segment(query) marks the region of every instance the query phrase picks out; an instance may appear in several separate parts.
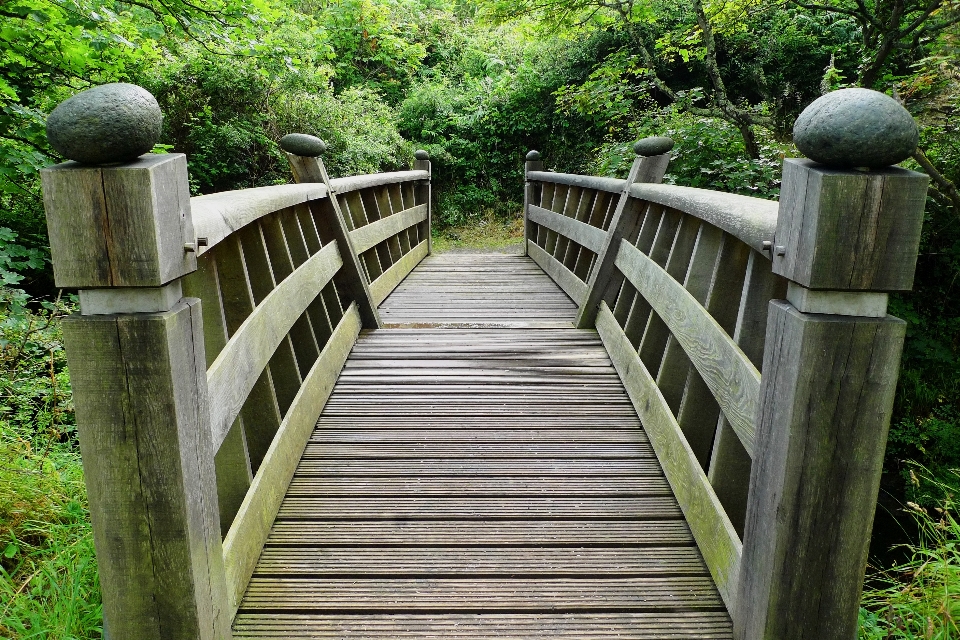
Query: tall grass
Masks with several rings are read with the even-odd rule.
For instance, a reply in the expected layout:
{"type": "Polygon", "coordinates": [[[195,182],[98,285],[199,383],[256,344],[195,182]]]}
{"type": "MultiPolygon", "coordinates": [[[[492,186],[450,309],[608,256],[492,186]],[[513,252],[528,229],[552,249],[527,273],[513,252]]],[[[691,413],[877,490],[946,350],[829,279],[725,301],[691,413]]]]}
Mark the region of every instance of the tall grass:
{"type": "MultiPolygon", "coordinates": [[[[874,571],[869,578],[862,600],[860,640],[914,639],[933,640],[960,640],[960,525],[957,518],[957,497],[960,486],[960,470],[952,470],[952,477],[946,480],[933,478],[921,470],[925,486],[934,485],[940,494],[935,506],[925,507],[913,502],[907,502],[907,508],[918,524],[919,538],[915,544],[905,545],[910,559],[886,570],[874,571]]],[[[921,486],[917,474],[912,472],[915,486],[921,486]]]]}
{"type": "Polygon", "coordinates": [[[101,638],[101,601],[81,463],[74,431],[71,389],[63,350],[59,319],[72,308],[62,301],[36,303],[17,290],[0,289],[0,637],[23,639],[64,640],[101,638]]]}

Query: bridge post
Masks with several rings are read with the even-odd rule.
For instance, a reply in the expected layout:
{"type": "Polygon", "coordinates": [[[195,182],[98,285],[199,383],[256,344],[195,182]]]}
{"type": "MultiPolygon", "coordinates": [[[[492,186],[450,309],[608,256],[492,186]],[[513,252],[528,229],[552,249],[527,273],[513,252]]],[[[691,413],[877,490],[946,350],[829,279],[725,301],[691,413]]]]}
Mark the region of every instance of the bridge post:
{"type": "Polygon", "coordinates": [[[426,204],[428,216],[426,222],[425,228],[428,245],[428,254],[432,254],[432,166],[428,153],[424,150],[417,150],[415,153],[415,159],[413,169],[425,171],[431,175],[426,181],[421,181],[417,182],[415,198],[416,204],[426,204]]]}
{"type": "Polygon", "coordinates": [[[226,639],[231,636],[224,579],[212,437],[210,432],[200,300],[183,297],[180,278],[196,269],[196,242],[191,217],[186,158],[183,154],[147,155],[108,167],[67,162],[41,171],[56,286],[79,289],[80,313],[66,319],[63,326],[101,583],[106,634],[115,639],[226,639]]]}
{"type": "MultiPolygon", "coordinates": [[[[739,589],[733,618],[737,640],[849,640],[856,637],[858,610],[906,323],[886,314],[888,292],[912,288],[928,177],[890,165],[864,171],[853,167],[877,166],[859,150],[864,133],[859,130],[847,149],[852,161],[828,166],[806,159],[787,159],[784,164],[780,208],[773,252],[773,271],[788,279],[787,300],[770,301],[755,452],[750,482],[739,589]]],[[[818,150],[805,150],[798,135],[796,144],[812,158],[818,150]]],[[[838,100],[832,93],[819,100],[838,100]]]]}
{"type": "Polygon", "coordinates": [[[537,171],[542,171],[544,166],[539,151],[532,150],[527,153],[525,160],[525,182],[524,191],[523,214],[524,219],[523,224],[524,230],[523,251],[523,255],[528,255],[528,241],[532,236],[532,226],[528,219],[529,206],[539,201],[542,188],[539,184],[529,179],[530,172],[537,171]]]}
{"type": "Polygon", "coordinates": [[[622,240],[635,241],[642,222],[642,215],[631,206],[630,189],[634,183],[661,183],[671,157],[670,152],[674,144],[672,139],[664,137],[652,137],[640,140],[634,146],[636,157],[627,178],[608,230],[606,238],[587,283],[587,294],[579,309],[575,324],[578,329],[594,328],[600,303],[604,299],[611,307],[622,283],[622,275],[614,266],[622,240]]]}
{"type": "Polygon", "coordinates": [[[351,240],[347,221],[342,212],[320,155],[326,148],[326,144],[318,138],[305,134],[288,134],[281,139],[280,144],[287,156],[296,183],[322,183],[327,186],[328,197],[319,205],[327,209],[316,218],[321,241],[325,244],[335,240],[342,251],[343,268],[337,278],[338,283],[342,285],[351,299],[357,302],[363,326],[368,329],[380,328],[382,324],[369,287],[370,283],[351,240]]]}

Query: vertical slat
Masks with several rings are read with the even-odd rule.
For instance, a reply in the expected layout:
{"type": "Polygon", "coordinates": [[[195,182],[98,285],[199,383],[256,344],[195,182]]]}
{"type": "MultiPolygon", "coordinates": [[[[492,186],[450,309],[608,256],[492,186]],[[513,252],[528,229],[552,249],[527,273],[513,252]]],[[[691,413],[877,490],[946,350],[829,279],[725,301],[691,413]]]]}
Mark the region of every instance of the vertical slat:
{"type": "MultiPolygon", "coordinates": [[[[309,215],[309,209],[305,206],[297,206],[293,215],[285,216],[281,219],[284,235],[286,239],[294,265],[298,268],[315,252],[320,249],[321,245],[312,219],[309,215]],[[307,224],[307,231],[303,229],[307,224]]],[[[314,338],[319,349],[323,348],[332,331],[332,327],[321,295],[314,299],[308,307],[307,312],[314,338]]]]}
{"type": "MultiPolygon", "coordinates": [[[[663,210],[661,206],[631,199],[623,209],[623,218],[625,222],[620,225],[620,239],[636,246],[644,253],[648,253],[653,243],[663,217],[663,210]]],[[[614,316],[622,328],[632,307],[636,296],[636,290],[623,277],[617,268],[612,268],[610,274],[606,276],[608,293],[604,296],[604,300],[612,293],[613,287],[622,288],[614,307],[614,316]]]]}
{"type": "MultiPolygon", "coordinates": [[[[386,187],[388,198],[390,215],[393,215],[405,209],[402,191],[400,183],[392,183],[386,187]]],[[[401,255],[404,255],[410,251],[412,245],[409,230],[409,229],[400,232],[397,237],[400,247],[401,255]]]]}
{"type": "MultiPolygon", "coordinates": [[[[360,194],[356,191],[352,191],[337,197],[341,203],[341,209],[350,212],[345,218],[350,220],[351,225],[348,225],[348,230],[366,226],[369,222],[360,194]]],[[[359,255],[365,269],[367,281],[371,282],[381,275],[386,267],[382,265],[375,247],[359,255]]],[[[324,215],[335,215],[331,206],[329,212],[320,204],[324,215]]]]}
{"type": "MultiPolygon", "coordinates": [[[[662,266],[666,263],[682,217],[680,213],[669,208],[662,215],[657,230],[656,235],[647,253],[653,261],[662,266]]],[[[631,343],[635,348],[639,347],[643,331],[652,312],[649,304],[643,296],[635,295],[632,307],[626,319],[624,331],[631,343]]]]}
{"type": "MultiPolygon", "coordinates": [[[[617,201],[611,193],[603,191],[598,191],[595,195],[587,222],[592,226],[606,230],[603,225],[607,220],[607,214],[613,205],[611,203],[617,201]]],[[[588,282],[597,255],[595,252],[582,248],[581,249],[574,271],[584,282],[588,282]]]]}
{"type": "MultiPolygon", "coordinates": [[[[732,334],[736,320],[750,249],[744,243],[724,233],[724,239],[717,261],[705,307],[710,314],[728,334],[732,334]]],[[[720,413],[720,408],[707,385],[695,368],[691,367],[688,373],[687,382],[678,415],[678,422],[688,442],[705,470],[709,469],[709,458],[720,413]]]]}
{"type": "MultiPolygon", "coordinates": [[[[291,274],[296,269],[280,220],[281,216],[292,216],[292,210],[285,210],[262,217],[260,223],[275,281],[279,283],[291,274]]],[[[308,315],[304,313],[291,327],[287,341],[293,349],[300,379],[309,371],[319,354],[320,348],[317,343],[308,315]]]]}
{"type": "MultiPolygon", "coordinates": [[[[233,520],[252,481],[252,472],[246,438],[241,418],[237,417],[214,457],[220,520],[221,534],[225,534],[233,520]]],[[[186,297],[200,298],[203,323],[204,343],[207,368],[214,361],[227,342],[227,330],[220,293],[215,255],[216,249],[198,257],[198,270],[183,279],[183,290],[186,297]]]]}
{"type": "MultiPolygon", "coordinates": [[[[556,184],[554,187],[553,197],[549,209],[558,213],[562,213],[566,204],[569,193],[571,189],[566,185],[556,184]]],[[[548,229],[545,240],[544,249],[548,254],[553,255],[556,248],[558,237],[557,232],[548,229]]]]}
{"type": "MultiPolygon", "coordinates": [[[[253,310],[254,303],[247,277],[239,238],[231,236],[216,246],[216,257],[224,319],[228,335],[232,335],[253,310]]],[[[251,391],[240,413],[240,417],[246,437],[251,470],[255,473],[280,424],[281,415],[268,368],[261,375],[251,391]]]]}
{"type": "MultiPolygon", "coordinates": [[[[585,189],[581,191],[580,198],[573,216],[578,221],[585,222],[589,216],[592,204],[595,198],[596,191],[591,189],[585,189]]],[[[576,265],[580,254],[583,248],[576,242],[570,241],[562,258],[562,261],[566,267],[575,273],[576,265]]]]}
{"type": "MultiPolygon", "coordinates": [[[[664,268],[677,282],[682,282],[686,274],[699,230],[701,225],[699,220],[691,216],[683,216],[664,268]]],[[[647,324],[640,342],[639,354],[641,359],[649,371],[654,372],[659,370],[664,356],[667,342],[671,332],[657,313],[650,313],[647,324]]]]}
{"type": "MultiPolygon", "coordinates": [[[[751,251],[747,267],[747,274],[740,301],[738,316],[733,338],[759,370],[762,365],[769,300],[786,297],[786,280],[773,273],[771,262],[755,251],[751,251]]],[[[746,513],[751,465],[751,459],[734,431],[721,414],[718,424],[709,465],[708,478],[738,533],[742,536],[746,513]]]]}
{"type": "MultiPolygon", "coordinates": [[[[393,214],[388,186],[380,186],[373,189],[372,192],[380,220],[386,218],[393,214]]],[[[404,253],[398,234],[387,239],[386,243],[393,263],[397,263],[404,253]]]]}
{"type": "MultiPolygon", "coordinates": [[[[255,305],[259,305],[276,285],[261,226],[255,223],[241,229],[238,233],[241,244],[249,282],[255,305]]],[[[281,415],[285,414],[299,391],[302,380],[289,336],[286,336],[277,348],[268,366],[272,383],[281,415]]]]}
{"type": "MultiPolygon", "coordinates": [[[[537,204],[543,208],[551,208],[555,190],[557,185],[553,183],[541,183],[540,196],[540,200],[537,204]]],[[[547,229],[539,225],[533,224],[536,229],[535,243],[542,248],[546,247],[547,229]]]]}
{"type": "MultiPolygon", "coordinates": [[[[684,280],[684,287],[700,304],[705,305],[723,240],[723,232],[715,226],[705,223],[701,223],[693,253],[684,280]]],[[[664,355],[657,376],[657,385],[674,415],[678,414],[689,372],[692,364],[681,345],[671,336],[668,340],[664,355]]]]}
{"type": "MultiPolygon", "coordinates": [[[[572,185],[568,190],[564,205],[561,211],[563,216],[575,218],[583,192],[581,188],[572,185]]],[[[570,240],[564,236],[558,234],[556,245],[553,252],[553,257],[562,263],[565,259],[567,249],[570,244],[570,240]]]]}
{"type": "MultiPolygon", "coordinates": [[[[369,224],[382,219],[376,193],[371,189],[362,189],[357,192],[368,222],[369,224]]],[[[379,244],[373,249],[379,258],[379,262],[380,266],[385,273],[399,258],[399,245],[391,242],[392,238],[379,244]]]]}

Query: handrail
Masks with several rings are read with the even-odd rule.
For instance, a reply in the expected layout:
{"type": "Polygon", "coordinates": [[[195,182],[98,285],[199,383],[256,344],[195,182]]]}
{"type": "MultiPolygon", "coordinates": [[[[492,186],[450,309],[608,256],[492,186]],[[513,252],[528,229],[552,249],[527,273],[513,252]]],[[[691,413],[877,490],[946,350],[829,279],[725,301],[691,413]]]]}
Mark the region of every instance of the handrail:
{"type": "Polygon", "coordinates": [[[232,233],[269,213],[310,201],[327,197],[327,187],[321,184],[286,184],[229,191],[194,197],[190,199],[195,234],[199,238],[206,238],[206,244],[197,247],[198,256],[203,254],[232,233]]]}
{"type": "Polygon", "coordinates": [[[330,179],[330,185],[334,193],[342,194],[353,191],[391,184],[395,184],[404,182],[428,180],[430,176],[429,171],[419,170],[390,172],[375,174],[352,176],[330,179]]]}
{"type": "Polygon", "coordinates": [[[779,206],[777,202],[753,197],[682,186],[658,184],[643,184],[637,183],[630,186],[630,195],[635,198],[669,207],[696,217],[717,227],[736,237],[769,259],[777,224],[779,206]]]}
{"type": "Polygon", "coordinates": [[[588,224],[582,203],[597,193],[602,179],[543,173],[538,153],[528,154],[524,211],[528,255],[578,304],[578,327],[596,328],[635,408],[741,638],[847,638],[855,631],[857,606],[897,372],[904,323],[892,318],[863,317],[863,311],[883,298],[874,291],[909,288],[918,242],[925,177],[894,167],[866,172],[829,169],[805,160],[785,160],[781,202],[643,181],[645,157],[636,159],[612,215],[588,224]],[[590,269],[574,273],[570,257],[590,254],[590,269]]]}
{"type": "Polygon", "coordinates": [[[627,182],[622,179],[541,171],[530,171],[527,175],[527,180],[548,183],[560,184],[604,191],[617,194],[621,193],[627,182]]]}

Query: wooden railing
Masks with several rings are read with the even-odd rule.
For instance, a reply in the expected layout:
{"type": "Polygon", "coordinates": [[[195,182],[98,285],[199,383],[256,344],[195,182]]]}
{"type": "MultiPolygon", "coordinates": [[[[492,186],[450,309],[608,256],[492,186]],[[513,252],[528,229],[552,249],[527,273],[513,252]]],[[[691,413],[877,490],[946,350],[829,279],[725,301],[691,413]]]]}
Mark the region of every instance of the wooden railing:
{"type": "Polygon", "coordinates": [[[666,167],[666,156],[637,157],[627,181],[544,172],[536,151],[528,155],[525,211],[527,251],[579,306],[577,326],[597,329],[637,411],[742,640],[855,637],[859,601],[905,324],[886,314],[887,292],[911,288],[928,177],[894,167],[868,172],[829,169],[806,160],[785,160],[781,203],[698,189],[658,184],[666,167]]]}
{"type": "Polygon", "coordinates": [[[189,198],[185,155],[149,155],[117,166],[87,167],[70,162],[44,170],[43,180],[57,286],[80,289],[81,312],[64,325],[103,594],[105,627],[112,638],[230,638],[230,625],[314,424],[362,327],[380,327],[377,306],[430,251],[430,162],[418,151],[414,170],[329,180],[318,157],[288,156],[298,183],[189,198]]]}

